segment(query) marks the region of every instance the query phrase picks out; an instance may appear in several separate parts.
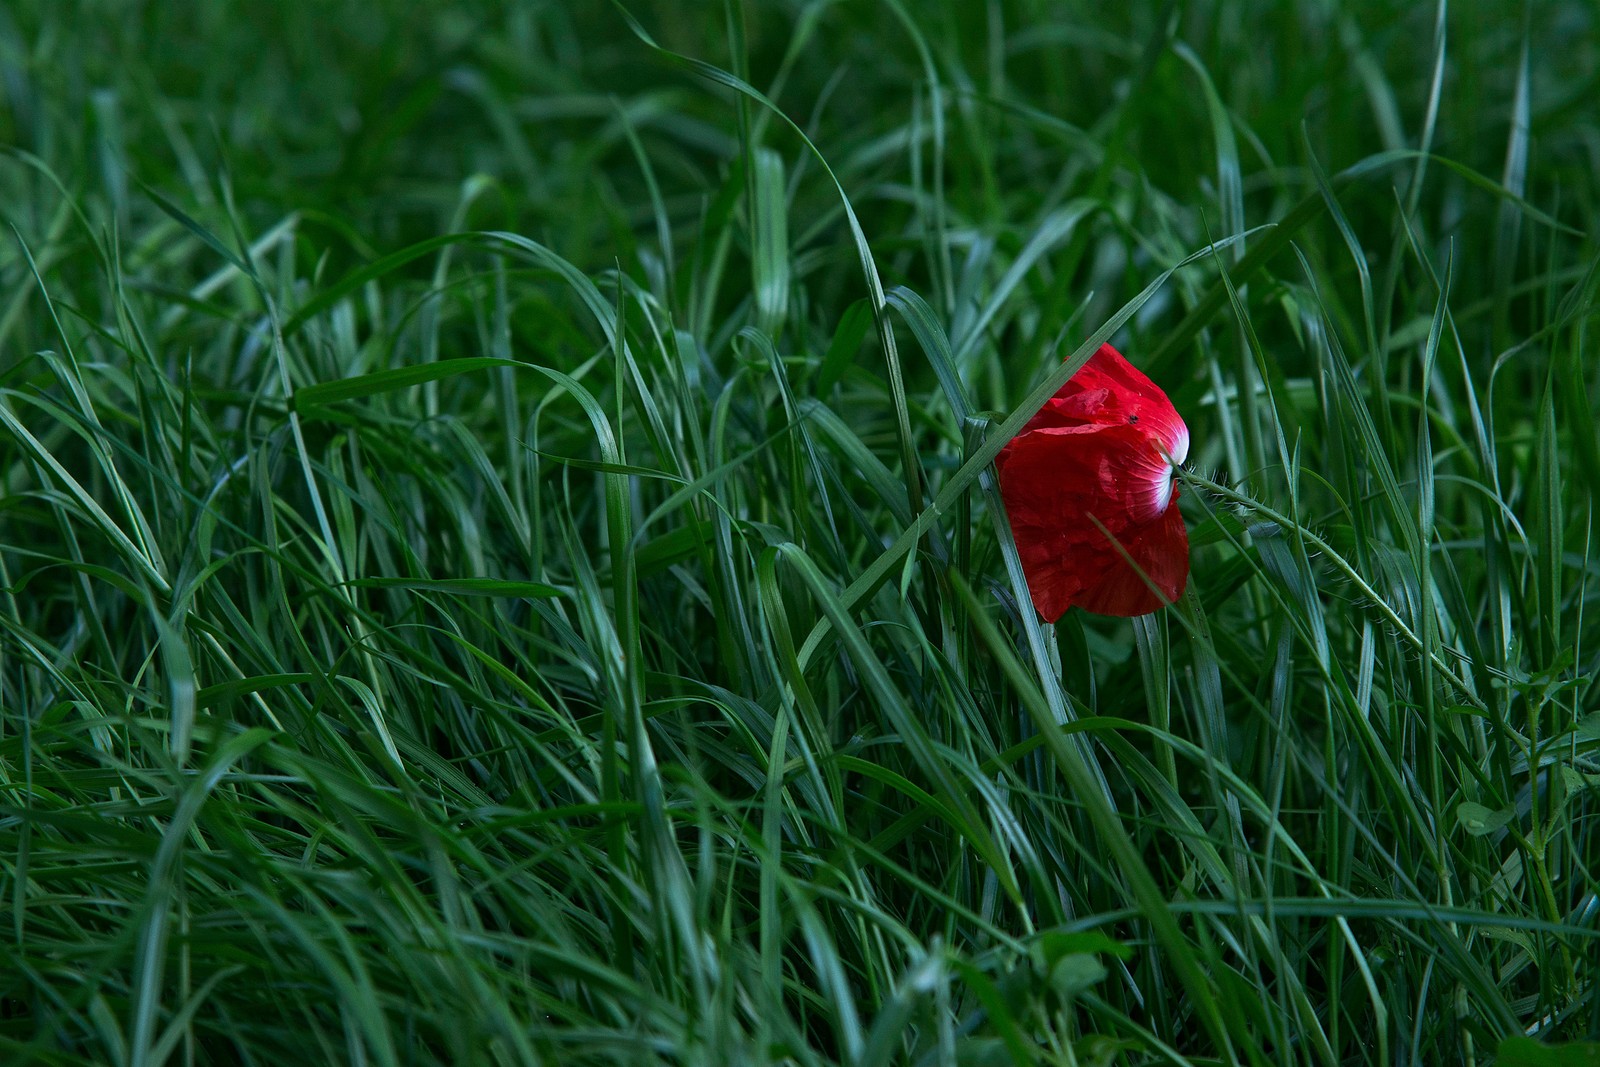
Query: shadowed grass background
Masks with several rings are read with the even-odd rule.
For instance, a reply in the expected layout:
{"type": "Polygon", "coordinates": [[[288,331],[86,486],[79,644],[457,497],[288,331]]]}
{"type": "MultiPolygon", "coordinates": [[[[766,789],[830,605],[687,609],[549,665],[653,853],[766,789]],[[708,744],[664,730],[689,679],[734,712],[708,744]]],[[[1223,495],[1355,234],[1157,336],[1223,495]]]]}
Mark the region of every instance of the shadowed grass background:
{"type": "Polygon", "coordinates": [[[1598,40],[1590,5],[1208,4],[690,4],[22,3],[0,12],[0,1049],[7,1063],[1111,1064],[1570,1063],[1551,1043],[1598,1039],[1600,702],[1594,530],[1598,40]],[[1169,390],[1195,441],[1181,500],[1194,541],[1191,592],[1158,616],[1037,623],[985,470],[1010,433],[1106,337],[1169,390]]]}

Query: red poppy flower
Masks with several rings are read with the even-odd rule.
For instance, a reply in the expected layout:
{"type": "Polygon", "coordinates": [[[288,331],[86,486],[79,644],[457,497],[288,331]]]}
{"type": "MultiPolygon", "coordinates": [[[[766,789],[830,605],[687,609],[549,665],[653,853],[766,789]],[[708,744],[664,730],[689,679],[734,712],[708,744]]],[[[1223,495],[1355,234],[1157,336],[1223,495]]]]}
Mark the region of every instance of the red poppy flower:
{"type": "Polygon", "coordinates": [[[1034,416],[996,458],[1000,489],[1034,604],[1043,619],[1053,622],[1074,604],[1094,613],[1126,617],[1146,614],[1176,600],[1185,589],[1189,568],[1187,531],[1178,508],[1175,469],[1187,457],[1189,432],[1164,392],[1108,345],[1104,345],[1034,416]]]}

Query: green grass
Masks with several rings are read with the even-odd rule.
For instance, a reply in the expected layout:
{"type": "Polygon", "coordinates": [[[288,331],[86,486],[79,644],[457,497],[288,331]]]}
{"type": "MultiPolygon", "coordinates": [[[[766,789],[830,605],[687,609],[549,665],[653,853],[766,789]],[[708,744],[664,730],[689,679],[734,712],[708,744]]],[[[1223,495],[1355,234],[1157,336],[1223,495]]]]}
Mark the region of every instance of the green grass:
{"type": "Polygon", "coordinates": [[[1223,4],[782,4],[338,3],[133,5],[27,0],[0,10],[0,1056],[12,1064],[372,1064],[997,1065],[1591,1063],[1600,1035],[1600,547],[1596,547],[1600,39],[1591,5],[1223,4]],[[1103,338],[1166,387],[1194,434],[1182,498],[1194,545],[1191,590],[1176,607],[1135,622],[1071,615],[1047,627],[1032,612],[988,470],[1002,444],[1103,338]]]}

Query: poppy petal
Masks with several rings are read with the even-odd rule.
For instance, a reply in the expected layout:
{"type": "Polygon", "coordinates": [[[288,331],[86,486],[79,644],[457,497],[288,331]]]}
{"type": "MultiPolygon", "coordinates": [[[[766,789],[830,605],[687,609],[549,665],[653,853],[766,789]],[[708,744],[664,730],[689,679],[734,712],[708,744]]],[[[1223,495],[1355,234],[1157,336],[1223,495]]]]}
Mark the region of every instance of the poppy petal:
{"type": "Polygon", "coordinates": [[[1053,621],[1074,604],[1101,614],[1129,616],[1151,612],[1180,596],[1188,578],[1188,537],[1176,501],[1175,466],[1188,454],[1188,430],[1162,391],[1107,344],[1031,419],[995,460],[1002,495],[1034,604],[1045,620],[1053,621]]]}
{"type": "Polygon", "coordinates": [[[1083,391],[1105,390],[1123,404],[1160,406],[1171,410],[1171,405],[1165,393],[1144,374],[1127,361],[1117,350],[1108,344],[1104,344],[1068,383],[1083,391]]]}
{"type": "Polygon", "coordinates": [[[999,467],[1000,487],[1032,598],[1041,615],[1052,622],[1074,603],[1081,603],[1105,574],[1114,569],[1127,570],[1105,534],[1108,529],[1120,542],[1130,539],[1136,513],[1125,498],[1130,478],[1118,465],[1118,459],[1140,440],[1124,426],[1102,427],[1054,427],[1018,436],[1006,449],[999,467]],[[1098,527],[1089,517],[1090,513],[1101,521],[1098,527]]]}
{"type": "Polygon", "coordinates": [[[1114,562],[1109,563],[1096,582],[1086,588],[1074,602],[1085,610],[1099,614],[1126,617],[1147,614],[1177,600],[1186,588],[1189,569],[1187,530],[1178,507],[1174,506],[1154,522],[1140,527],[1134,532],[1116,538],[1128,555],[1127,559],[1113,549],[1114,562]]]}
{"type": "Polygon", "coordinates": [[[1163,445],[1176,464],[1186,460],[1189,442],[1187,429],[1163,391],[1129,363],[1112,346],[1104,345],[1024,427],[1023,432],[1053,426],[1102,425],[1124,423],[1139,425],[1163,445]]]}
{"type": "Polygon", "coordinates": [[[1136,525],[1152,522],[1166,513],[1175,495],[1175,468],[1164,446],[1133,426],[1119,426],[1103,431],[1098,437],[1106,451],[1098,461],[1098,473],[1102,483],[1100,492],[1107,500],[1114,501],[1130,523],[1136,525]]]}

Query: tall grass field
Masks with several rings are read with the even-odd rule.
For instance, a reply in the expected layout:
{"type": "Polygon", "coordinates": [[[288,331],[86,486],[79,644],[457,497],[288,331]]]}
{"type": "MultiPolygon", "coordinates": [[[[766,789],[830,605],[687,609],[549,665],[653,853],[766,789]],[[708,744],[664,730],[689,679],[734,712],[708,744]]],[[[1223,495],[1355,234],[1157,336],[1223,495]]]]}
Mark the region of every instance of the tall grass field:
{"type": "Polygon", "coordinates": [[[1054,1067],[1600,1064],[1600,11],[1592,2],[685,0],[284,0],[11,0],[0,7],[0,1055],[3,1065],[1054,1067]],[[1192,544],[1189,586],[1175,604],[1134,620],[1034,611],[993,473],[998,452],[1104,341],[1167,391],[1193,439],[1177,490],[1192,544]]]}

